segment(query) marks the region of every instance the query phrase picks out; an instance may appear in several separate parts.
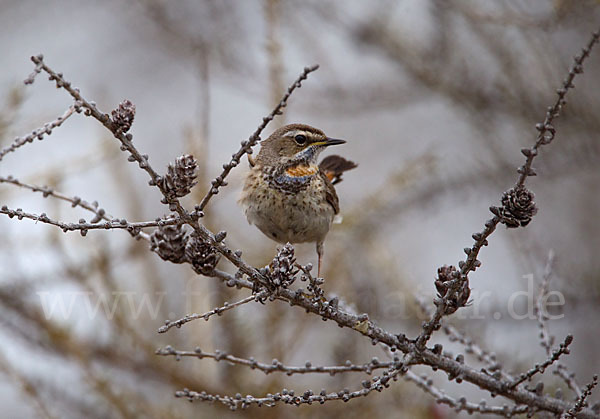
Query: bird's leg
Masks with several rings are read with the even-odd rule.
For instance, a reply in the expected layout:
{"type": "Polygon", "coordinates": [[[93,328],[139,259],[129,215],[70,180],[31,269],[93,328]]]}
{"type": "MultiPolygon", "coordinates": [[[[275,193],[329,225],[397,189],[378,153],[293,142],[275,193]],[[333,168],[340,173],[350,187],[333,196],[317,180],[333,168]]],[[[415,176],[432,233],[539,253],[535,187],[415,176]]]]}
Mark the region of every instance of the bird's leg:
{"type": "Polygon", "coordinates": [[[320,273],[321,269],[322,259],[324,252],[324,247],[323,242],[317,242],[316,247],[318,258],[318,272],[317,277],[321,278],[320,277],[320,273]]]}

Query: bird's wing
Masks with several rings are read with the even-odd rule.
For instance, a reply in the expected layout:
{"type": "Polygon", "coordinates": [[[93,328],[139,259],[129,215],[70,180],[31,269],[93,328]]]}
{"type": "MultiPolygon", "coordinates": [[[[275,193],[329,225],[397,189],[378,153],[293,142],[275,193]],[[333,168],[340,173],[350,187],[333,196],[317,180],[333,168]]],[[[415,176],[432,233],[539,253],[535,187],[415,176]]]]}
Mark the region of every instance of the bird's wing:
{"type": "Polygon", "coordinates": [[[319,172],[325,184],[325,195],[326,201],[333,207],[335,215],[339,213],[339,199],[335,190],[335,188],[326,173],[322,171],[319,172]]]}

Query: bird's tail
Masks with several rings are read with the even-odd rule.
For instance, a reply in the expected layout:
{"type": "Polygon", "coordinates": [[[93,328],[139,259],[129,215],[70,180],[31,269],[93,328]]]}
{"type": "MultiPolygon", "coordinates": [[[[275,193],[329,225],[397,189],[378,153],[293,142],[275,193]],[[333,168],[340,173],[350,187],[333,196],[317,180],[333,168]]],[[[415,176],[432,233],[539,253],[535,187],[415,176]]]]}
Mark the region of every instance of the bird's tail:
{"type": "Polygon", "coordinates": [[[336,155],[328,156],[321,161],[319,165],[319,169],[325,174],[334,186],[337,183],[341,182],[343,172],[350,170],[358,166],[357,164],[351,161],[347,160],[340,156],[336,155]]]}

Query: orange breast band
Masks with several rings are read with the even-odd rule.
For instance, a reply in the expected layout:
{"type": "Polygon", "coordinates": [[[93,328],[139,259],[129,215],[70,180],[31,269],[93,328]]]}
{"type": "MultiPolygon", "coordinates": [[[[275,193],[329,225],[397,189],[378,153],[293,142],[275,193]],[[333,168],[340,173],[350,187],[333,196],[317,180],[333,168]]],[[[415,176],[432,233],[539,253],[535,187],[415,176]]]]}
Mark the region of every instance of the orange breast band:
{"type": "Polygon", "coordinates": [[[312,166],[298,165],[300,166],[291,167],[286,170],[286,174],[291,177],[300,177],[312,175],[316,174],[318,171],[318,167],[316,166],[312,166]]]}

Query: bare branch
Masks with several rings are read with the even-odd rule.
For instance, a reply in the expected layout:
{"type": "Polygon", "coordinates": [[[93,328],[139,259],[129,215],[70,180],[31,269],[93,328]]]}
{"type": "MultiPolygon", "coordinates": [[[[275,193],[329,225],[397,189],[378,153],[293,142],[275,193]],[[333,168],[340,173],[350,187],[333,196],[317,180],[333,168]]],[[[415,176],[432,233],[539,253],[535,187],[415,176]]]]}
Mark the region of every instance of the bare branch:
{"type": "Polygon", "coordinates": [[[66,80],[61,73],[57,73],[46,65],[43,60],[43,55],[31,56],[31,60],[44,71],[49,74],[49,81],[55,81],[57,88],[62,88],[66,90],[80,106],[84,108],[86,116],[92,116],[105,126],[120,142],[122,151],[126,151],[130,153],[128,160],[132,162],[137,162],[140,168],[146,171],[151,176],[151,185],[158,185],[161,178],[148,162],[148,156],[140,153],[132,143],[133,136],[130,134],[125,134],[120,123],[115,123],[108,114],[102,113],[97,107],[95,103],[87,100],[82,96],[78,88],[73,87],[70,81],[66,80]]]}
{"type": "MultiPolygon", "coordinates": [[[[133,137],[130,133],[124,134],[120,125],[113,122],[108,114],[100,112],[95,103],[87,100],[81,96],[79,89],[72,87],[71,83],[65,79],[61,73],[57,73],[44,63],[42,55],[30,57],[32,61],[50,75],[49,79],[56,82],[57,88],[64,88],[75,100],[79,101],[85,110],[84,114],[95,118],[107,128],[121,142],[121,150],[129,152],[128,162],[137,162],[140,168],[148,173],[151,179],[148,184],[158,187],[164,198],[164,202],[169,204],[169,209],[178,213],[181,218],[181,222],[190,225],[202,240],[215,248],[255,282],[263,285],[267,284],[267,278],[257,270],[243,261],[236,253],[223,244],[224,234],[215,235],[202,225],[198,223],[198,219],[204,215],[198,205],[193,213],[188,213],[182,206],[178,199],[174,196],[164,187],[162,179],[149,163],[148,156],[139,152],[132,142],[133,137]]],[[[284,97],[285,103],[295,88],[299,86],[308,73],[314,71],[317,67],[305,68],[305,72],[290,88],[284,97]]],[[[274,117],[274,113],[265,119],[269,120],[274,117]]],[[[266,125],[267,121],[263,121],[261,127],[266,125]]],[[[246,153],[241,151],[240,156],[246,153]]]]}
{"type": "MultiPolygon", "coordinates": [[[[29,85],[34,83],[35,79],[35,78],[42,70],[42,62],[38,62],[40,63],[36,63],[36,65],[34,69],[30,75],[24,80],[24,84],[29,85]]],[[[43,59],[42,55],[37,56],[41,59],[43,59]]]]}
{"type": "Polygon", "coordinates": [[[598,375],[594,375],[592,381],[588,384],[586,386],[581,395],[577,399],[573,407],[563,414],[560,418],[575,418],[582,410],[587,404],[586,399],[591,395],[592,391],[598,384],[598,375]]]}
{"type": "Polygon", "coordinates": [[[545,311],[545,308],[543,304],[544,300],[548,294],[549,290],[549,284],[552,274],[552,270],[555,258],[555,253],[551,250],[549,253],[541,283],[540,289],[534,310],[536,315],[538,324],[540,331],[540,344],[545,350],[547,355],[550,355],[553,344],[554,337],[550,335],[547,326],[545,311]]]}
{"type": "Polygon", "coordinates": [[[318,403],[322,404],[329,401],[341,400],[346,402],[355,398],[368,396],[371,392],[375,390],[379,392],[385,388],[389,387],[391,380],[395,381],[399,375],[404,373],[411,359],[409,359],[391,368],[390,371],[384,371],[381,377],[377,376],[370,380],[363,380],[362,385],[363,389],[352,391],[345,389],[337,392],[329,393],[323,390],[317,395],[311,390],[307,390],[300,396],[296,396],[293,390],[284,389],[280,392],[273,394],[268,394],[264,397],[255,397],[251,395],[243,396],[239,393],[234,396],[226,396],[214,395],[203,392],[200,393],[186,389],[175,393],[176,397],[184,397],[191,401],[197,400],[204,401],[218,401],[228,406],[230,409],[235,410],[240,407],[243,409],[255,404],[259,406],[273,406],[278,403],[288,404],[298,406],[304,404],[318,403]]]}
{"type": "Polygon", "coordinates": [[[395,362],[380,362],[377,358],[373,358],[369,363],[361,364],[354,364],[347,360],[346,365],[332,366],[313,366],[311,362],[307,361],[304,367],[296,366],[288,366],[275,359],[269,364],[258,362],[253,358],[246,359],[234,356],[218,350],[213,353],[204,352],[198,347],[191,351],[184,351],[176,350],[170,346],[157,350],[156,353],[162,356],[175,356],[178,361],[183,357],[191,357],[201,359],[208,358],[213,359],[218,362],[221,361],[229,362],[234,364],[246,366],[252,369],[256,369],[267,374],[274,372],[281,372],[285,373],[289,376],[296,374],[325,373],[333,376],[337,374],[349,372],[362,372],[370,375],[374,370],[385,368],[390,368],[400,360],[396,357],[395,362]]]}
{"type": "Polygon", "coordinates": [[[558,97],[553,106],[549,107],[544,122],[536,125],[538,136],[535,144],[529,149],[521,149],[522,153],[526,156],[526,163],[518,169],[519,177],[514,188],[504,193],[502,201],[504,207],[489,207],[494,217],[486,222],[483,232],[473,234],[474,246],[463,249],[467,255],[466,261],[459,261],[460,272],[456,275],[455,279],[446,283],[446,293],[434,301],[437,308],[431,319],[423,324],[423,330],[417,339],[417,343],[420,347],[424,347],[434,331],[439,329],[442,317],[449,314],[447,309],[452,306],[450,298],[458,292],[466,283],[468,286],[468,276],[471,271],[475,271],[481,264],[477,257],[482,247],[488,244],[487,239],[495,230],[499,223],[504,223],[509,227],[525,226],[529,221],[536,210],[533,200],[533,194],[524,188],[525,179],[536,174],[531,165],[541,146],[550,143],[554,138],[556,132],[552,124],[566,102],[565,97],[568,91],[574,87],[573,82],[576,75],[583,72],[583,64],[600,37],[600,31],[593,33],[582,53],[574,58],[574,62],[561,88],[557,90],[558,97]],[[505,205],[507,199],[515,208],[505,205]]]}
{"type": "MultiPolygon", "coordinates": [[[[488,371],[494,372],[498,371],[505,378],[513,381],[513,377],[509,374],[501,370],[500,365],[497,360],[495,354],[484,349],[463,332],[458,330],[456,327],[446,324],[442,324],[441,329],[448,337],[451,342],[457,341],[465,347],[465,353],[474,355],[477,359],[487,365],[488,371]]],[[[433,314],[431,309],[426,304],[423,298],[417,297],[415,300],[423,313],[429,316],[433,314]]]]}
{"type": "Polygon", "coordinates": [[[81,103],[75,100],[75,103],[68,108],[61,116],[52,121],[45,123],[43,127],[35,129],[29,134],[25,136],[15,138],[10,146],[0,150],[0,162],[5,155],[16,150],[26,144],[33,142],[36,138],[39,140],[43,140],[45,135],[50,135],[53,129],[60,127],[65,121],[75,113],[81,112],[81,103]]]}
{"type": "Polygon", "coordinates": [[[556,131],[553,125],[554,120],[559,116],[562,109],[566,102],[565,98],[568,91],[574,87],[573,82],[577,74],[583,73],[583,63],[589,56],[593,47],[600,40],[600,30],[593,33],[590,39],[586,45],[582,50],[581,54],[574,57],[574,62],[567,76],[562,85],[557,91],[558,96],[554,104],[548,108],[544,121],[535,125],[538,132],[538,136],[534,145],[530,148],[521,150],[526,157],[526,163],[518,169],[520,175],[516,186],[523,186],[528,176],[535,176],[535,172],[532,168],[532,164],[533,160],[538,153],[538,149],[543,145],[549,144],[554,139],[556,131]]]}
{"type": "Polygon", "coordinates": [[[435,398],[435,401],[439,404],[445,404],[451,407],[457,412],[465,411],[469,414],[476,412],[487,414],[494,414],[509,417],[519,414],[526,413],[532,409],[526,405],[517,405],[511,408],[507,405],[501,406],[488,406],[484,399],[478,404],[468,402],[464,396],[457,399],[451,397],[441,390],[433,385],[433,381],[425,375],[418,376],[410,370],[403,376],[406,380],[414,383],[420,388],[435,398]]]}
{"type": "MultiPolygon", "coordinates": [[[[547,396],[543,396],[522,388],[508,389],[508,382],[492,375],[488,374],[466,364],[460,360],[444,356],[441,345],[437,345],[432,349],[427,348],[421,349],[413,341],[408,339],[402,334],[394,334],[379,327],[370,320],[367,314],[356,315],[342,310],[335,304],[324,302],[320,304],[314,302],[302,292],[286,289],[281,289],[278,296],[292,305],[296,305],[311,313],[317,314],[325,320],[332,320],[342,327],[350,328],[370,338],[373,344],[382,343],[386,345],[393,351],[398,350],[406,354],[413,354],[410,364],[420,364],[444,371],[451,377],[458,380],[467,381],[495,395],[501,395],[514,401],[518,404],[525,404],[536,409],[560,413],[570,407],[565,401],[547,396]]],[[[228,405],[234,403],[229,396],[224,396],[224,400],[228,400],[232,403],[224,401],[209,394],[196,392],[185,389],[175,394],[179,397],[185,397],[196,400],[219,400],[228,405]]],[[[226,281],[235,281],[235,277],[221,271],[220,278],[226,281]]],[[[588,410],[583,410],[580,417],[595,418],[594,414],[588,410]]],[[[262,398],[259,404],[265,404],[267,400],[262,398]]],[[[293,403],[291,397],[286,403],[293,403]]],[[[242,401],[238,400],[237,404],[242,405],[242,401]]],[[[314,398],[310,401],[319,401],[314,398]]]]}
{"type": "Polygon", "coordinates": [[[224,180],[233,168],[237,166],[244,155],[252,153],[252,148],[261,140],[260,135],[266,127],[276,116],[281,114],[283,109],[287,106],[287,101],[295,89],[301,87],[301,82],[306,79],[310,73],[315,71],[319,68],[318,64],[311,67],[305,67],[303,71],[297,79],[288,87],[287,91],[282,98],[269,115],[263,118],[262,122],[252,135],[248,139],[241,142],[241,147],[237,152],[233,154],[231,160],[223,165],[223,172],[211,182],[212,186],[206,194],[199,205],[199,209],[203,210],[206,206],[211,198],[218,193],[220,187],[227,184],[224,180]]]}
{"type": "Polygon", "coordinates": [[[519,377],[509,384],[509,388],[513,389],[523,382],[532,378],[535,374],[544,372],[546,368],[556,362],[562,355],[570,353],[568,347],[572,343],[573,339],[572,335],[567,335],[563,343],[561,343],[558,349],[552,352],[551,356],[547,360],[542,363],[536,364],[535,366],[525,373],[522,373],[519,377]]]}
{"type": "MultiPolygon", "coordinates": [[[[540,331],[540,344],[545,350],[547,355],[550,357],[555,336],[551,336],[548,329],[546,311],[544,304],[549,292],[549,287],[555,256],[554,252],[551,250],[548,255],[546,266],[545,266],[539,293],[534,310],[540,331]]],[[[580,397],[582,393],[581,389],[574,378],[574,374],[570,373],[564,364],[557,362],[555,365],[557,369],[553,372],[557,375],[567,384],[570,389],[574,391],[577,397],[580,397]]]]}
{"type": "Polygon", "coordinates": [[[241,300],[230,304],[230,303],[225,302],[222,307],[218,307],[212,310],[202,314],[195,313],[186,315],[185,317],[175,321],[171,321],[167,320],[163,326],[158,329],[158,333],[164,333],[173,327],[180,328],[184,324],[197,319],[203,319],[207,321],[214,315],[220,315],[224,312],[230,310],[247,303],[264,297],[267,293],[265,292],[258,295],[252,295],[241,300]]]}
{"type": "Polygon", "coordinates": [[[99,206],[97,201],[90,203],[76,196],[70,197],[53,190],[52,188],[46,186],[42,186],[27,184],[20,181],[12,176],[10,175],[6,177],[0,176],[0,183],[9,183],[21,188],[28,189],[34,192],[41,192],[44,198],[51,196],[70,203],[72,207],[80,207],[89,211],[95,214],[94,218],[99,220],[93,222],[97,222],[101,220],[111,221],[112,217],[107,216],[105,210],[99,206]]]}
{"type": "Polygon", "coordinates": [[[142,228],[155,227],[163,225],[172,225],[180,223],[179,218],[161,219],[154,221],[148,221],[131,223],[124,219],[115,219],[101,223],[87,223],[84,219],[80,219],[78,223],[66,223],[56,220],[51,219],[44,212],[39,215],[25,212],[20,208],[13,210],[4,205],[0,209],[0,214],[4,214],[11,218],[16,217],[20,220],[25,218],[56,226],[62,229],[65,233],[69,231],[79,231],[83,237],[90,230],[101,230],[122,229],[126,230],[134,235],[138,235],[142,228]]]}

